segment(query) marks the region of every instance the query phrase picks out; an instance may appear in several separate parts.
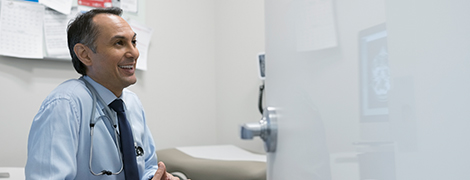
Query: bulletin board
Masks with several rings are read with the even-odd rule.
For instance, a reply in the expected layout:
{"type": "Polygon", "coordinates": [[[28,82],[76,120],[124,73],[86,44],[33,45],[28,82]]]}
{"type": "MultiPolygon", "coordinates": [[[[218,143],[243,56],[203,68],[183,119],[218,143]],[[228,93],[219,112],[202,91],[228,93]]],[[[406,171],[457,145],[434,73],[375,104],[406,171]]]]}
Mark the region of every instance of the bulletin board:
{"type": "MultiPolygon", "coordinates": [[[[0,56],[9,56],[18,58],[69,61],[71,60],[68,50],[66,36],[66,28],[69,21],[75,17],[80,12],[86,11],[95,8],[90,6],[80,5],[77,1],[86,1],[91,2],[97,0],[69,0],[65,7],[70,7],[70,14],[64,14],[63,8],[64,4],[51,4],[59,1],[47,0],[19,0],[0,0],[0,56]],[[62,9],[58,8],[52,8],[62,6],[62,9]]],[[[134,12],[124,10],[122,17],[130,23],[142,26],[145,30],[145,0],[108,0],[120,7],[121,3],[134,2],[134,12]]],[[[151,34],[152,30],[148,28],[148,32],[151,34]]],[[[146,37],[148,41],[150,37],[146,37]]],[[[59,3],[67,1],[65,0],[59,3]]]]}

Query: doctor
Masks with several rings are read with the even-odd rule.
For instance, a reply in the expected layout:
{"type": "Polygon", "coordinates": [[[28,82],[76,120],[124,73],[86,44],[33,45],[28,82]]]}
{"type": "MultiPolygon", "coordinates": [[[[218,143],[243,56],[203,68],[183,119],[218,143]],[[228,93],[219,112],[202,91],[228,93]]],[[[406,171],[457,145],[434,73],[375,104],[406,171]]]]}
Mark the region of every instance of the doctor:
{"type": "Polygon", "coordinates": [[[45,99],[33,121],[28,140],[28,156],[25,172],[26,179],[54,179],[58,180],[71,179],[91,180],[96,179],[126,179],[130,180],[141,179],[169,180],[178,179],[166,172],[165,166],[162,162],[158,163],[152,136],[147,126],[144,111],[141,103],[136,94],[124,88],[136,83],[135,68],[139,53],[136,47],[136,34],[124,19],[120,17],[122,10],[118,8],[92,10],[77,17],[68,27],[68,42],[74,68],[83,76],[79,79],[69,80],[61,84],[45,99]],[[116,101],[121,101],[124,113],[119,114],[118,110],[108,107],[116,101]],[[124,154],[125,148],[133,156],[128,163],[129,155],[124,154]],[[125,146],[126,142],[122,141],[130,141],[131,146],[125,146]],[[130,136],[125,140],[124,134],[129,134],[130,130],[130,136]],[[128,125],[120,124],[126,122],[127,118],[128,125]]]}

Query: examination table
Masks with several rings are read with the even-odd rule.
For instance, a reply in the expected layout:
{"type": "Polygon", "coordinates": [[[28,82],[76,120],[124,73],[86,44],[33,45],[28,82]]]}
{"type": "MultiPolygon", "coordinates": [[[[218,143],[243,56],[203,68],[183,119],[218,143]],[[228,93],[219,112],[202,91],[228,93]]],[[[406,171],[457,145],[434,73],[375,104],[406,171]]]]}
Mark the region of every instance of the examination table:
{"type": "Polygon", "coordinates": [[[156,151],[159,161],[163,161],[165,163],[168,172],[179,177],[183,180],[187,177],[192,180],[266,180],[266,156],[264,155],[252,153],[233,145],[219,145],[215,146],[203,146],[181,147],[166,149],[156,151]]]}

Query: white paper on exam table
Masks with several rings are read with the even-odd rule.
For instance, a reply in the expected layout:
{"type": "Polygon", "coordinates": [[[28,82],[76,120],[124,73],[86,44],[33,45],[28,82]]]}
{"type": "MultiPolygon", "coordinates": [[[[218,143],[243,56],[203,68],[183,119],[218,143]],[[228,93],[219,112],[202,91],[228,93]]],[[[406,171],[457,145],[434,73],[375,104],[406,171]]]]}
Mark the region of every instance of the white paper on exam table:
{"type": "Polygon", "coordinates": [[[25,178],[24,172],[24,168],[20,167],[0,167],[0,173],[8,173],[8,177],[4,177],[0,178],[2,180],[24,180],[25,178]]]}
{"type": "Polygon", "coordinates": [[[266,155],[252,153],[234,145],[216,145],[212,146],[199,146],[179,147],[175,148],[178,150],[193,157],[198,158],[215,160],[238,161],[251,161],[266,162],[266,155]]]}

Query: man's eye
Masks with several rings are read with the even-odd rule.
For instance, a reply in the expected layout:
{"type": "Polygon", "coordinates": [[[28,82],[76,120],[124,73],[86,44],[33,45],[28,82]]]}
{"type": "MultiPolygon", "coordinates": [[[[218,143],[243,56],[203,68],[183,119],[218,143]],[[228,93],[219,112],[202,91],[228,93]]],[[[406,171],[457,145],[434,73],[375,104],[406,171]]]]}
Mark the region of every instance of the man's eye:
{"type": "Polygon", "coordinates": [[[132,40],[132,44],[135,46],[137,41],[138,40],[132,40]]]}
{"type": "Polygon", "coordinates": [[[123,41],[117,41],[116,44],[119,45],[123,45],[124,44],[123,41]]]}

